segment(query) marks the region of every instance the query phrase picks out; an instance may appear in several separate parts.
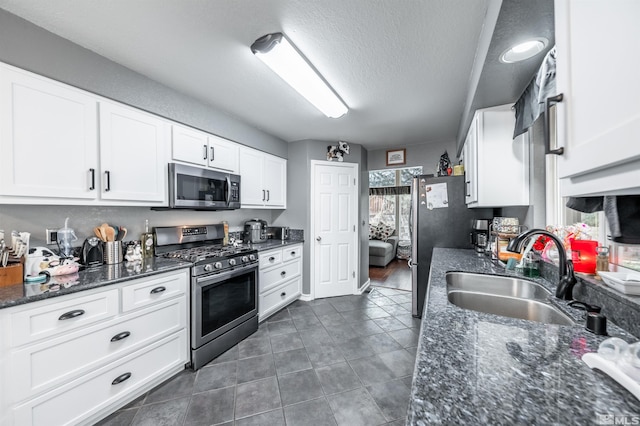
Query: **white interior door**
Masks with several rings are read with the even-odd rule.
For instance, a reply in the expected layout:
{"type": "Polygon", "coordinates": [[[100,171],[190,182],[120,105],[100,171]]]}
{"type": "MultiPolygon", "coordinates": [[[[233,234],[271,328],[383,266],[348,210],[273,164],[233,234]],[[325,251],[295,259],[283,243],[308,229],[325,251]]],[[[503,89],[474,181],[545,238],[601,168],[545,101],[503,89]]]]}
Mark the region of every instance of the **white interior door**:
{"type": "Polygon", "coordinates": [[[355,293],[357,288],[356,271],[358,252],[356,225],[357,221],[357,187],[358,165],[347,163],[312,162],[312,225],[312,243],[313,293],[315,298],[330,297],[355,293]]]}

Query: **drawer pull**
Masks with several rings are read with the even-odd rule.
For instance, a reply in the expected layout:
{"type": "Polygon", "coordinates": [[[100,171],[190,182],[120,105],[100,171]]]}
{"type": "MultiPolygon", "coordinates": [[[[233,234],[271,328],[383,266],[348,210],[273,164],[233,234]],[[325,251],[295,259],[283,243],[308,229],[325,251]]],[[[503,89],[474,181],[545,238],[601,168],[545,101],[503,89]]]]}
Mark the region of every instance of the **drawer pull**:
{"type": "Polygon", "coordinates": [[[282,292],[281,295],[281,297],[285,297],[286,296],[286,292],[282,292]]]}
{"type": "Polygon", "coordinates": [[[66,320],[74,318],[82,315],[86,312],[85,311],[81,309],[77,309],[79,310],[75,310],[67,312],[61,315],[58,319],[59,320],[66,320]]]}
{"type": "Polygon", "coordinates": [[[112,381],[112,385],[117,385],[127,380],[131,377],[131,375],[130,371],[119,376],[112,381]]]}
{"type": "Polygon", "coordinates": [[[155,294],[160,293],[166,291],[166,287],[162,286],[160,286],[155,288],[150,291],[150,294],[155,294]]]}
{"type": "Polygon", "coordinates": [[[296,253],[295,251],[291,251],[290,255],[293,257],[295,257],[296,253]]]}
{"type": "Polygon", "coordinates": [[[130,336],[130,332],[126,331],[119,333],[111,338],[110,342],[114,342],[122,340],[130,336]]]}
{"type": "Polygon", "coordinates": [[[269,262],[273,262],[275,259],[276,258],[272,256],[268,258],[269,262]]]}
{"type": "Polygon", "coordinates": [[[282,278],[283,277],[286,275],[286,271],[282,271],[281,274],[282,278]]]}

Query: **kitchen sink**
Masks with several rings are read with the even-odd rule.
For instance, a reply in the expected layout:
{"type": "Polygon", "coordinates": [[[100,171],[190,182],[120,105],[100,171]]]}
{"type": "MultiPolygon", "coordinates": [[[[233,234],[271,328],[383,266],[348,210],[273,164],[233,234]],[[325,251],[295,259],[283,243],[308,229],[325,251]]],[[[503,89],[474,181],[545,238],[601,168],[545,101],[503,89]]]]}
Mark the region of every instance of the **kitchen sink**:
{"type": "Polygon", "coordinates": [[[573,320],[557,308],[544,301],[551,293],[539,284],[518,278],[479,274],[453,272],[446,274],[447,292],[449,302],[461,308],[513,318],[529,320],[548,324],[573,325],[573,320]]]}
{"type": "Polygon", "coordinates": [[[448,272],[446,276],[447,290],[451,291],[455,290],[464,291],[477,292],[499,296],[507,296],[525,299],[546,300],[552,293],[541,285],[534,282],[515,277],[459,272],[448,272]]]}

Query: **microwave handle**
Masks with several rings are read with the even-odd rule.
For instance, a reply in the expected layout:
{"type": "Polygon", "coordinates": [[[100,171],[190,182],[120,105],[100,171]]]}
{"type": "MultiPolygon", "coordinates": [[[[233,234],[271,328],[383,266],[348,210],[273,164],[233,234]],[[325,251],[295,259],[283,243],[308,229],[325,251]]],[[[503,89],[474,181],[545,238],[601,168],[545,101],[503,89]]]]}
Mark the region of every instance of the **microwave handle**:
{"type": "Polygon", "coordinates": [[[227,197],[226,202],[227,206],[229,206],[231,201],[231,185],[230,178],[227,174],[226,179],[226,184],[227,188],[226,193],[227,191],[227,197]]]}

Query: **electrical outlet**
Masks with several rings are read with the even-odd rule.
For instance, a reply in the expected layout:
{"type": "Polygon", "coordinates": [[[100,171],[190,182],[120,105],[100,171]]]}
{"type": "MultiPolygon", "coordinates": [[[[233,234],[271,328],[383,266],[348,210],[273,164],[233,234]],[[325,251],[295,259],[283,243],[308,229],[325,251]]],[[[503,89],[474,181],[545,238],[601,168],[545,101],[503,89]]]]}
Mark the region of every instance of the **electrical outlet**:
{"type": "Polygon", "coordinates": [[[45,233],[46,231],[46,244],[50,244],[48,245],[55,244],[57,241],[57,229],[52,229],[46,228],[45,233]]]}

